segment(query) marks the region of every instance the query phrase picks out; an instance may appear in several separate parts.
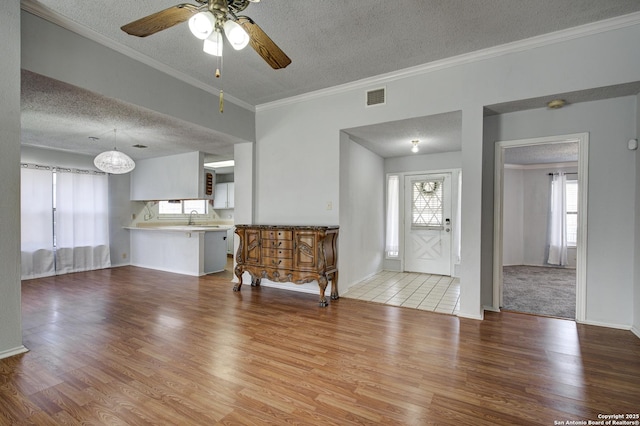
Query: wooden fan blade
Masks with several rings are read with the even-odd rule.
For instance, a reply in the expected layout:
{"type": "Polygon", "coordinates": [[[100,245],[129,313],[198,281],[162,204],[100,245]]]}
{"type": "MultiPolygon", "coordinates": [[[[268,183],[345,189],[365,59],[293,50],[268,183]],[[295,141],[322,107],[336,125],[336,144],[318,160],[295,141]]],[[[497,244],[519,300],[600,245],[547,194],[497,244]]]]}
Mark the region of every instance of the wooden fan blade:
{"type": "Polygon", "coordinates": [[[272,68],[277,69],[285,68],[291,63],[291,59],[280,49],[262,29],[249,18],[245,16],[239,16],[237,21],[245,30],[249,35],[250,39],[250,43],[253,48],[272,68]]]}
{"type": "Polygon", "coordinates": [[[200,10],[197,6],[189,4],[180,4],[152,14],[122,26],[121,29],[128,34],[140,37],[145,37],[176,25],[187,20],[200,10]]]}

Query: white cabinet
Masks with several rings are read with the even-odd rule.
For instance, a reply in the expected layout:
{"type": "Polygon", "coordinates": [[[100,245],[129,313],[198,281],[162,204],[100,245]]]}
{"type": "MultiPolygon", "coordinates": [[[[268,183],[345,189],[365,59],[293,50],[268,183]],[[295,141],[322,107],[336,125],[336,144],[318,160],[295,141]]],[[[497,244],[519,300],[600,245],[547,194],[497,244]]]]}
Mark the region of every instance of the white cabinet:
{"type": "Polygon", "coordinates": [[[226,183],[220,183],[215,185],[213,209],[229,209],[234,208],[234,182],[228,182],[226,183]]]}
{"type": "Polygon", "coordinates": [[[231,227],[231,228],[227,230],[227,254],[232,255],[234,254],[234,237],[235,233],[233,227],[231,227]]]}
{"type": "Polygon", "coordinates": [[[199,152],[188,153],[162,157],[138,160],[135,168],[131,173],[130,200],[154,200],[212,199],[213,194],[213,185],[215,181],[215,171],[204,169],[204,154],[199,152]]]}

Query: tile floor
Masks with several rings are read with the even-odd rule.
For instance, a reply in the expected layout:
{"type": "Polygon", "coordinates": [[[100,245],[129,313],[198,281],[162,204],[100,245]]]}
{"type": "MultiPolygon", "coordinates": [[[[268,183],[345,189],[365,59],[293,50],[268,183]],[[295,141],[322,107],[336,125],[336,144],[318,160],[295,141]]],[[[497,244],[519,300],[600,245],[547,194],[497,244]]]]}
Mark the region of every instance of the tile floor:
{"type": "Polygon", "coordinates": [[[458,278],[436,275],[405,272],[383,271],[350,287],[341,297],[351,298],[442,313],[457,315],[459,308],[460,283],[458,278]]]}

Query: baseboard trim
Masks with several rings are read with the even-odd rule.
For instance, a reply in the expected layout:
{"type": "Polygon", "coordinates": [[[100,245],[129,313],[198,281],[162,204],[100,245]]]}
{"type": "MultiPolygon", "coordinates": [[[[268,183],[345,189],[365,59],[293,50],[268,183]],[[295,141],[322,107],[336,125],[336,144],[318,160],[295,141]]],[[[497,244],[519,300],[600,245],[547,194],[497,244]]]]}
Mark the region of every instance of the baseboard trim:
{"type": "Polygon", "coordinates": [[[461,318],[464,318],[476,320],[480,320],[480,321],[484,320],[484,311],[485,310],[481,311],[480,315],[468,314],[467,314],[463,312],[458,312],[457,316],[461,318]]]}
{"type": "Polygon", "coordinates": [[[592,321],[588,320],[580,321],[576,320],[576,323],[588,325],[617,329],[633,331],[631,326],[627,325],[617,324],[598,322],[600,321],[592,321]]]}
{"type": "Polygon", "coordinates": [[[7,350],[0,352],[0,359],[8,358],[17,355],[28,352],[30,350],[29,349],[22,345],[21,346],[7,350]]]}
{"type": "Polygon", "coordinates": [[[630,330],[636,337],[640,338],[640,328],[633,326],[630,330]]]}
{"type": "Polygon", "coordinates": [[[486,305],[482,307],[484,311],[497,312],[497,313],[501,312],[501,310],[496,308],[492,306],[488,306],[486,305]]]}

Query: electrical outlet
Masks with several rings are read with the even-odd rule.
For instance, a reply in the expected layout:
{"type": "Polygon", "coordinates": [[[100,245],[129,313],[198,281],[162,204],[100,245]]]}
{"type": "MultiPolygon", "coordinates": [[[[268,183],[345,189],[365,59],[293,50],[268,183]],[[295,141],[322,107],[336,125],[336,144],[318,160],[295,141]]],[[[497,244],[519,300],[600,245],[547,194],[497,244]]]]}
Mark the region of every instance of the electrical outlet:
{"type": "Polygon", "coordinates": [[[122,259],[126,259],[127,257],[127,253],[122,253],[122,259]]]}
{"type": "Polygon", "coordinates": [[[331,201],[327,201],[326,208],[326,210],[332,210],[332,203],[331,201]]]}

